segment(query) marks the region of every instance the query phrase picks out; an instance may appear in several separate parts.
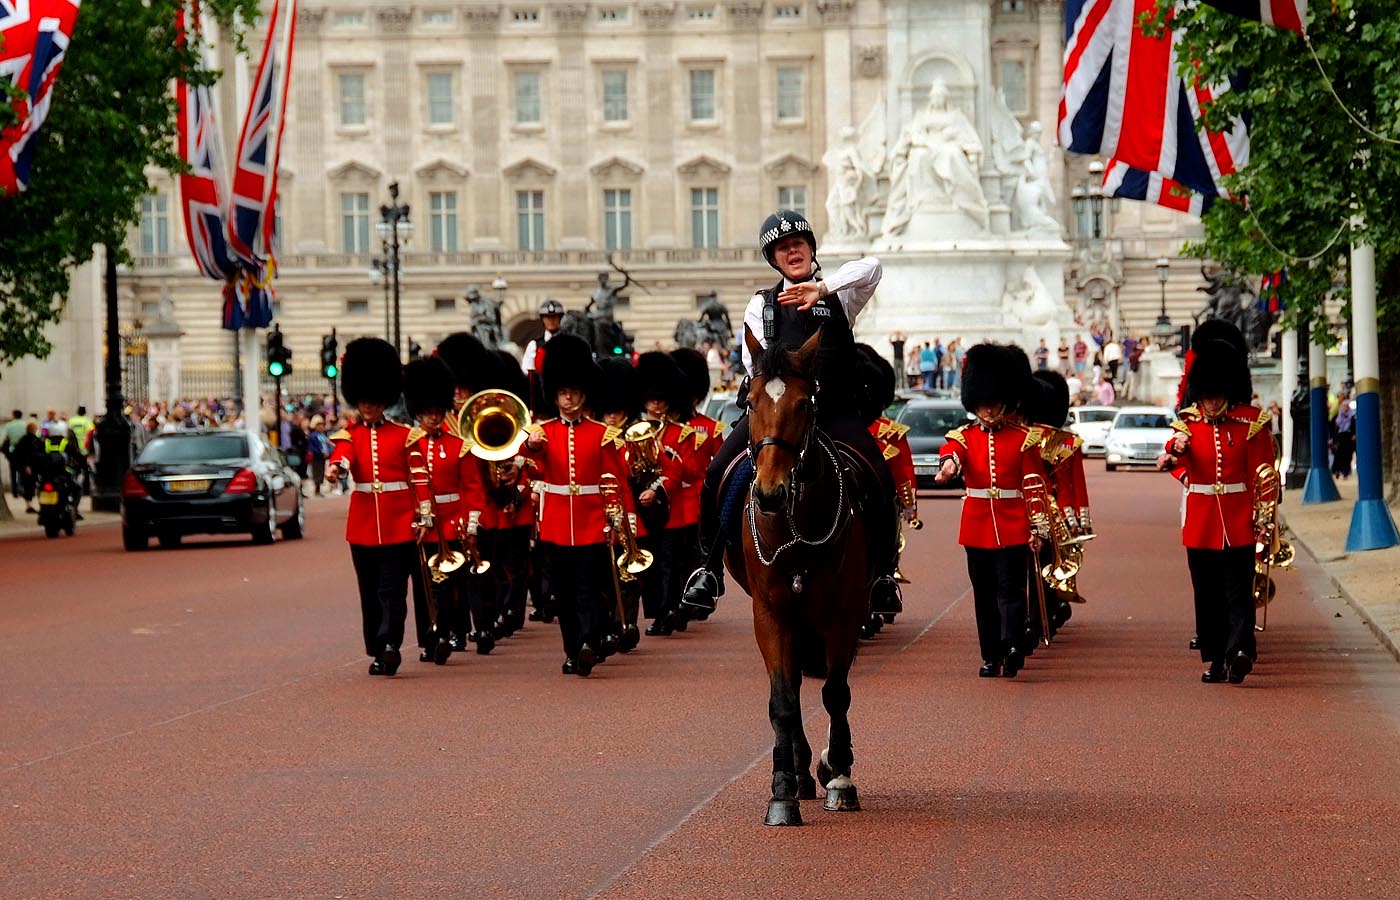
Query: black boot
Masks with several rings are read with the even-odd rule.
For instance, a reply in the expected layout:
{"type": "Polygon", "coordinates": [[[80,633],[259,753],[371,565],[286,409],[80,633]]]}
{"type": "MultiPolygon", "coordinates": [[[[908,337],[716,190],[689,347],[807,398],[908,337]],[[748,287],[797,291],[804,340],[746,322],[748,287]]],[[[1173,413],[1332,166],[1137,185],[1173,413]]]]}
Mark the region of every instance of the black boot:
{"type": "Polygon", "coordinates": [[[681,605],[689,612],[693,612],[695,618],[704,618],[715,611],[718,598],[724,594],[724,583],[721,575],[707,567],[703,566],[694,571],[688,578],[681,597],[681,605]]]}
{"type": "Polygon", "coordinates": [[[899,587],[893,576],[885,575],[876,579],[871,589],[870,596],[871,612],[877,615],[898,614],[903,611],[902,600],[899,587]]]}

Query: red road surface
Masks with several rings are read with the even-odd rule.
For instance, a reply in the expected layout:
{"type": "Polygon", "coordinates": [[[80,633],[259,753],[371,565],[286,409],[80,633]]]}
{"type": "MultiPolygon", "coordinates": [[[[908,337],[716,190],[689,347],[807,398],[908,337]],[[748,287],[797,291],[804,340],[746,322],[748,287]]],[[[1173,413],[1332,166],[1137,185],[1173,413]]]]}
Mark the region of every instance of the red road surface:
{"type": "MultiPolygon", "coordinates": [[[[1053,646],[1039,651],[1016,680],[981,680],[963,556],[954,544],[956,500],[924,499],[925,531],[909,535],[907,613],[861,650],[851,714],[863,813],[833,814],[804,802],[805,829],[761,826],[771,769],[766,687],[744,600],[729,594],[715,619],[601,666],[590,680],[561,677],[558,629],[533,623],[487,658],[457,655],[443,670],[407,658],[397,679],[366,676],[340,499],[312,502],[307,540],[263,547],[196,538],[179,550],[124,554],[116,528],[84,528],[75,539],[0,541],[0,898],[519,897],[1400,897],[1400,670],[1309,564],[1283,576],[1256,671],[1242,687],[1199,684],[1185,565],[1176,530],[1178,493],[1168,478],[1147,473],[1103,474],[1091,463],[1097,529],[1081,584],[1089,599],[1053,646]]],[[[823,745],[825,718],[809,685],[809,737],[823,745]]]]}

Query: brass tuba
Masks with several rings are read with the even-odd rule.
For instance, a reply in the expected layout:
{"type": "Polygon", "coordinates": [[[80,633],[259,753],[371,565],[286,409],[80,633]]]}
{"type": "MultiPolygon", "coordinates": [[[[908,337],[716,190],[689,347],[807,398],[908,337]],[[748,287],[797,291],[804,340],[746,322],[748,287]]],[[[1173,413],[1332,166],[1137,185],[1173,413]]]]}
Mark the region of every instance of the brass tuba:
{"type": "Polygon", "coordinates": [[[515,457],[528,436],[527,429],[531,421],[529,410],[524,401],[508,390],[488,389],[472,395],[463,406],[460,416],[463,427],[463,438],[472,454],[478,458],[490,462],[509,461],[515,457]]]}
{"type": "Polygon", "coordinates": [[[1032,526],[1036,531],[1047,535],[1053,551],[1053,560],[1041,568],[1041,576],[1051,588],[1061,591],[1074,591],[1073,581],[1080,566],[1080,555],[1068,548],[1079,546],[1069,532],[1063,513],[1050,495],[1043,476],[1032,473],[1023,477],[1022,492],[1032,526]]]}
{"type": "Polygon", "coordinates": [[[613,540],[622,545],[624,551],[615,559],[619,578],[623,581],[630,581],[650,567],[653,561],[653,554],[638,547],[621,500],[621,486],[617,477],[608,472],[600,476],[599,490],[603,499],[605,516],[613,532],[613,540]]]}
{"type": "Polygon", "coordinates": [[[1253,496],[1254,504],[1255,560],[1252,590],[1255,607],[1264,609],[1263,623],[1260,627],[1261,632],[1266,627],[1268,606],[1275,594],[1275,586],[1272,576],[1272,569],[1291,567],[1295,554],[1292,545],[1281,538],[1278,522],[1278,505],[1280,497],[1280,483],[1278,470],[1271,464],[1261,464],[1256,470],[1253,496]]]}
{"type": "Polygon", "coordinates": [[[649,475],[653,476],[659,471],[664,423],[647,420],[642,420],[634,423],[625,430],[623,437],[628,449],[627,458],[631,476],[635,478],[649,475]]]}

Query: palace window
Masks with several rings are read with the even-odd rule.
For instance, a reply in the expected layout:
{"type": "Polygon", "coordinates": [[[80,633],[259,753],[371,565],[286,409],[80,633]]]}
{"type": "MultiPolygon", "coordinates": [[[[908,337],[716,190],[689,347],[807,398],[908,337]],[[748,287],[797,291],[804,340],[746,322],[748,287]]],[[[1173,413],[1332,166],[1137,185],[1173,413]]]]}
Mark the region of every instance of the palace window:
{"type": "Polygon", "coordinates": [[[345,302],[345,311],[347,315],[358,316],[367,316],[369,313],[369,303],[368,299],[356,298],[347,298],[345,302]]]}
{"type": "Polygon", "coordinates": [[[632,222],[631,193],[630,189],[609,189],[604,191],[604,227],[605,247],[609,250],[625,250],[632,248],[632,222]]]}
{"type": "Polygon", "coordinates": [[[141,254],[145,256],[164,255],[169,254],[169,231],[168,198],[161,194],[157,193],[144,196],[141,201],[140,240],[141,254]]]}
{"type": "Polygon", "coordinates": [[[718,246],[719,219],[718,188],[692,188],[690,192],[691,196],[691,227],[693,248],[713,248],[718,246]]]}
{"type": "Polygon", "coordinates": [[[340,125],[349,127],[362,126],[367,124],[366,111],[365,76],[361,73],[345,73],[338,76],[340,108],[340,125]]]}
{"type": "Polygon", "coordinates": [[[429,197],[431,234],[430,239],[432,252],[456,252],[458,248],[457,192],[430,192],[429,197]]]}
{"type": "Polygon", "coordinates": [[[517,241],[518,249],[528,251],[544,250],[544,214],[543,191],[516,191],[517,227],[517,241]]]}
{"type": "Polygon", "coordinates": [[[365,254],[370,252],[369,197],[368,193],[343,193],[341,197],[342,251],[348,254],[365,254]]]}
{"type": "Polygon", "coordinates": [[[1021,60],[1002,60],[999,65],[1000,84],[1005,102],[1010,111],[1017,114],[1026,114],[1028,110],[1026,65],[1021,60]]]}
{"type": "Polygon", "coordinates": [[[776,112],[778,121],[782,122],[801,121],[804,117],[803,82],[803,68],[794,66],[782,66],[777,69],[777,93],[776,112]]]}
{"type": "Polygon", "coordinates": [[[427,74],[426,79],[428,106],[428,124],[433,125],[451,125],[454,121],[453,86],[453,75],[448,72],[433,72],[427,74]]]}
{"type": "Polygon", "coordinates": [[[801,5],[797,4],[780,4],[775,7],[774,14],[774,18],[779,19],[796,19],[801,17],[802,9],[801,5]]]}
{"type": "Polygon", "coordinates": [[[778,208],[792,210],[806,217],[806,186],[779,186],[778,191],[778,208]]]}
{"type": "Polygon", "coordinates": [[[712,122],[716,117],[715,88],[715,69],[691,69],[689,75],[690,120],[694,122],[712,122]]]}
{"type": "Polygon", "coordinates": [[[625,122],[629,119],[628,108],[628,94],[627,71],[609,70],[602,73],[604,122],[625,122]]]}
{"type": "Polygon", "coordinates": [[[522,71],[514,73],[514,103],[516,124],[539,124],[541,120],[541,77],[539,72],[522,71]]]}
{"type": "Polygon", "coordinates": [[[433,312],[441,314],[454,313],[457,309],[457,303],[456,298],[450,297],[439,297],[433,299],[433,312]]]}

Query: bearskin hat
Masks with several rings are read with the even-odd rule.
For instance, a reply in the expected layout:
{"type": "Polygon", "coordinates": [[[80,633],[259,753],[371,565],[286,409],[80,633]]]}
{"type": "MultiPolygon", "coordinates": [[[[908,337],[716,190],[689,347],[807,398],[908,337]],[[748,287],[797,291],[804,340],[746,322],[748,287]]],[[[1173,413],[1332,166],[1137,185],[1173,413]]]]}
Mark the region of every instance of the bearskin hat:
{"type": "Polygon", "coordinates": [[[403,369],[403,390],[406,407],[410,416],[417,418],[425,412],[433,410],[445,412],[453,409],[454,377],[446,362],[435,356],[411,360],[403,369]]]}
{"type": "Polygon", "coordinates": [[[590,403],[595,416],[616,412],[623,412],[629,420],[639,417],[641,405],[637,372],[629,361],[623,357],[612,356],[600,360],[598,364],[602,374],[600,385],[590,403]]]}
{"type": "Polygon", "coordinates": [[[434,353],[446,363],[453,375],[454,386],[464,387],[472,394],[492,386],[492,382],[497,374],[496,357],[477,338],[466,332],[455,332],[442,339],[434,353]]]}
{"type": "Polygon", "coordinates": [[[964,408],[974,413],[979,406],[1001,403],[1010,411],[1018,408],[1028,393],[1031,373],[1028,357],[1018,346],[985,343],[971,346],[965,353],[961,397],[964,408]]]}
{"type": "Polygon", "coordinates": [[[1202,341],[1199,346],[1193,346],[1195,357],[1186,376],[1185,404],[1198,403],[1203,397],[1224,396],[1231,404],[1250,403],[1252,399],[1252,383],[1247,360],[1247,354],[1225,337],[1202,341]]]}
{"type": "Polygon", "coordinates": [[[403,386],[402,366],[398,352],[391,343],[379,338],[364,337],[350,341],[346,346],[341,366],[342,393],[346,402],[352,406],[367,402],[391,406],[398,402],[403,386]]]}
{"type": "Polygon", "coordinates": [[[586,396],[594,391],[600,379],[601,372],[593,359],[592,351],[587,342],[578,336],[561,333],[552,338],[546,346],[541,373],[546,398],[552,404],[554,396],[559,390],[572,387],[581,389],[586,396]]]}
{"type": "Polygon", "coordinates": [[[695,348],[683,347],[670,352],[672,357],[680,368],[686,380],[691,401],[688,405],[702,403],[711,389],[711,384],[709,367],[704,354],[695,348]]]}
{"type": "Polygon", "coordinates": [[[862,388],[859,413],[862,420],[867,425],[882,415],[884,410],[895,400],[896,378],[894,370],[890,362],[878,353],[872,346],[863,343],[855,345],[859,361],[858,373],[862,388]]]}
{"type": "Polygon", "coordinates": [[[636,373],[639,395],[642,402],[658,399],[664,400],[672,413],[679,413],[690,409],[692,404],[686,379],[681,369],[671,355],[662,351],[650,351],[640,355],[637,362],[636,373]]]}
{"type": "Polygon", "coordinates": [[[501,390],[506,390],[527,402],[529,398],[529,383],[527,377],[521,368],[519,360],[507,350],[498,349],[493,352],[497,365],[493,381],[491,386],[501,390]]]}
{"type": "Polygon", "coordinates": [[[1048,369],[1035,371],[1032,376],[1031,388],[1026,401],[1022,406],[1022,412],[1029,423],[1049,426],[1058,429],[1064,427],[1067,421],[1070,402],[1068,386],[1066,380],[1060,373],[1048,369]]]}
{"type": "Polygon", "coordinates": [[[1249,349],[1245,338],[1239,328],[1230,321],[1219,318],[1209,318],[1202,322],[1191,335],[1190,344],[1191,349],[1198,352],[1205,343],[1214,340],[1225,340],[1236,348],[1240,354],[1247,354],[1249,349]]]}

